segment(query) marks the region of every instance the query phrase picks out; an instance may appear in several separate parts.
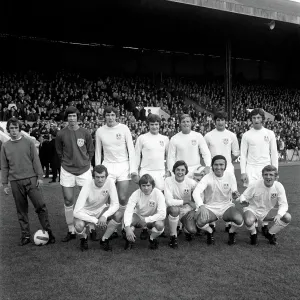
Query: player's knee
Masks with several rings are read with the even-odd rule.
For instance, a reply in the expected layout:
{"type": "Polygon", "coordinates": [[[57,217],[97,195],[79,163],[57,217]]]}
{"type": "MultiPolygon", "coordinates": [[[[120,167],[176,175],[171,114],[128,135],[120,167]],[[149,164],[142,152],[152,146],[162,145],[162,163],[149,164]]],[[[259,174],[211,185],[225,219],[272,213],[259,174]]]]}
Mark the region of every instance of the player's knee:
{"type": "Polygon", "coordinates": [[[128,201],[127,197],[124,195],[119,195],[119,204],[122,206],[126,206],[128,201]]]}
{"type": "Polygon", "coordinates": [[[234,215],[233,222],[238,225],[239,225],[243,224],[243,220],[244,222],[243,217],[241,214],[238,213],[234,215]]]}
{"type": "Polygon", "coordinates": [[[113,219],[118,223],[120,223],[122,220],[124,213],[119,211],[118,211],[113,215],[113,219]]]}
{"type": "Polygon", "coordinates": [[[74,225],[76,232],[82,232],[84,229],[85,225],[84,221],[80,220],[81,219],[74,218],[74,225]]]}
{"type": "Polygon", "coordinates": [[[200,228],[206,225],[207,223],[207,222],[201,219],[200,214],[197,218],[196,222],[196,226],[199,228],[200,228]]]}
{"type": "Polygon", "coordinates": [[[282,221],[286,223],[290,223],[292,218],[290,213],[287,212],[281,219],[282,221]]]}
{"type": "Polygon", "coordinates": [[[170,206],[169,208],[168,206],[168,214],[169,214],[173,217],[177,217],[179,215],[180,211],[179,207],[174,206],[170,206]]]}
{"type": "Polygon", "coordinates": [[[197,232],[196,226],[194,226],[186,225],[185,228],[190,234],[196,234],[197,232]]]}
{"type": "Polygon", "coordinates": [[[65,206],[67,206],[68,207],[73,205],[73,198],[71,198],[71,199],[65,196],[64,198],[64,202],[65,206]]]}
{"type": "Polygon", "coordinates": [[[160,221],[156,221],[154,225],[154,226],[158,231],[162,231],[164,228],[164,222],[160,221]]]}

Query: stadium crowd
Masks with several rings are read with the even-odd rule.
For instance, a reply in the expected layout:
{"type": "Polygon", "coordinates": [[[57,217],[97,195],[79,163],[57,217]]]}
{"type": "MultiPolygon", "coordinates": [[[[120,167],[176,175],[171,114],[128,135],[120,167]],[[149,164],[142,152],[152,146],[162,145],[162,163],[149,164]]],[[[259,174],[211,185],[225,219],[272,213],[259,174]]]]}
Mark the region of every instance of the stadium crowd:
{"type": "MultiPolygon", "coordinates": [[[[194,119],[193,130],[197,131],[204,135],[215,127],[212,116],[213,111],[224,107],[224,89],[221,82],[208,82],[200,84],[190,80],[185,81],[168,78],[162,83],[156,84],[148,77],[106,77],[90,80],[77,73],[70,73],[63,71],[52,74],[45,74],[38,72],[29,71],[25,73],[4,72],[0,73],[0,120],[6,121],[14,115],[23,121],[22,129],[40,141],[51,140],[51,132],[55,132],[64,127],[64,111],[68,105],[75,105],[80,112],[80,126],[89,129],[93,138],[98,127],[104,124],[103,110],[105,106],[110,105],[117,107],[119,114],[119,121],[127,125],[131,131],[134,142],[139,135],[148,132],[146,117],[152,111],[146,111],[145,107],[159,107],[171,117],[167,119],[162,118],[162,125],[159,131],[170,138],[179,131],[179,114],[188,113],[194,119]],[[196,105],[185,105],[185,99],[190,99],[206,110],[202,112],[196,109],[196,105]]],[[[278,142],[278,149],[284,158],[285,150],[300,147],[300,90],[277,86],[249,83],[237,83],[232,86],[233,102],[232,121],[228,121],[227,128],[236,134],[240,144],[242,136],[251,126],[251,121],[246,109],[260,106],[276,117],[274,121],[266,120],[265,127],[274,131],[278,142]]]]}

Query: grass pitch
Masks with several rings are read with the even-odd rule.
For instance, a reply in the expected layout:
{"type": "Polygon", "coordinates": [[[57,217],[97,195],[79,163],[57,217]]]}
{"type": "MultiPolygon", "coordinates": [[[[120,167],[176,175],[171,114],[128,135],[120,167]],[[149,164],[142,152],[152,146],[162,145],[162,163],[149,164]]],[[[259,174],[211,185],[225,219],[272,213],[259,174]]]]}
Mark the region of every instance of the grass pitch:
{"type": "MultiPolygon", "coordinates": [[[[99,248],[99,242],[88,241],[90,249],[86,252],[79,251],[79,239],[64,244],[60,240],[67,232],[65,221],[61,188],[58,183],[54,185],[44,184],[43,190],[57,244],[39,247],[32,244],[22,247],[18,246],[20,232],[14,202],[12,195],[5,196],[1,188],[0,215],[0,256],[1,260],[0,279],[0,300],[12,299],[27,300],[56,299],[66,300],[89,299],[120,299],[141,300],[164,299],[300,299],[300,205],[299,201],[300,187],[299,183],[300,165],[296,166],[280,167],[280,180],[285,187],[289,203],[289,210],[293,219],[290,225],[278,234],[279,246],[270,246],[260,233],[259,236],[259,247],[254,247],[249,244],[249,233],[244,227],[239,230],[237,237],[237,246],[228,246],[223,220],[217,223],[216,246],[206,246],[205,236],[196,237],[192,242],[186,242],[183,235],[179,236],[179,249],[175,250],[168,247],[168,238],[161,238],[158,251],[149,251],[147,241],[137,240],[136,248],[130,251],[123,251],[124,241],[120,238],[112,241],[113,251],[108,253],[99,248]]],[[[32,234],[41,227],[31,204],[29,214],[32,234]]],[[[137,187],[132,183],[132,191],[137,187]]],[[[236,178],[239,180],[239,170],[236,178]]],[[[239,191],[243,189],[239,184],[239,191]]]]}

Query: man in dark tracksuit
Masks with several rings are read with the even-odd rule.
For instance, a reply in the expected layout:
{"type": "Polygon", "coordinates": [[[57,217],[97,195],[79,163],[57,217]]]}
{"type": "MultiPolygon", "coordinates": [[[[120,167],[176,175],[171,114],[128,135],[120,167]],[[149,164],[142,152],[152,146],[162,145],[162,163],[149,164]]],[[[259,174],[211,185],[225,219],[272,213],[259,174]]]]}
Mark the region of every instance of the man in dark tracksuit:
{"type": "Polygon", "coordinates": [[[48,212],[39,186],[42,182],[43,172],[39,158],[33,141],[29,138],[23,137],[20,132],[21,123],[14,117],[7,121],[7,130],[12,138],[2,145],[1,156],[1,163],[2,181],[5,194],[9,194],[8,180],[10,181],[12,192],[15,202],[22,235],[19,245],[22,246],[30,243],[30,230],[28,216],[28,204],[27,195],[33,204],[43,229],[48,232],[49,236],[48,244],[55,243],[55,237],[53,236],[48,216],[48,212]]]}

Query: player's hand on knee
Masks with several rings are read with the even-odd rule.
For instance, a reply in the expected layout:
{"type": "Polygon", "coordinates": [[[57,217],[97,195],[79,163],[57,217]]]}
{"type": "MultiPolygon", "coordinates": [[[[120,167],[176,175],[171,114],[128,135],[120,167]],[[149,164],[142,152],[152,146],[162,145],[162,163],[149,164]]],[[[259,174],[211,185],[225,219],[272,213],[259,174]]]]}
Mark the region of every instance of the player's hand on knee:
{"type": "Polygon", "coordinates": [[[139,177],[137,173],[133,172],[132,174],[131,172],[131,180],[133,180],[137,185],[139,181],[139,177]]]}
{"type": "Polygon", "coordinates": [[[241,181],[246,184],[248,184],[248,177],[246,173],[242,173],[241,176],[241,181]]]}
{"type": "Polygon", "coordinates": [[[193,220],[195,215],[195,211],[191,211],[189,212],[188,212],[186,216],[186,220],[193,220]]]}
{"type": "Polygon", "coordinates": [[[207,223],[209,219],[209,210],[208,212],[207,208],[203,205],[199,207],[200,212],[199,216],[200,214],[200,218],[203,223],[207,223]]]}
{"type": "Polygon", "coordinates": [[[103,216],[102,215],[99,219],[97,224],[95,225],[98,226],[99,226],[101,230],[102,230],[106,229],[107,225],[107,219],[103,216]]]}
{"type": "Polygon", "coordinates": [[[278,214],[274,217],[274,221],[277,225],[280,220],[281,220],[282,216],[278,214]]]}
{"type": "Polygon", "coordinates": [[[129,226],[127,227],[125,227],[126,237],[127,240],[131,242],[135,242],[135,239],[136,237],[131,227],[129,226]]]}

